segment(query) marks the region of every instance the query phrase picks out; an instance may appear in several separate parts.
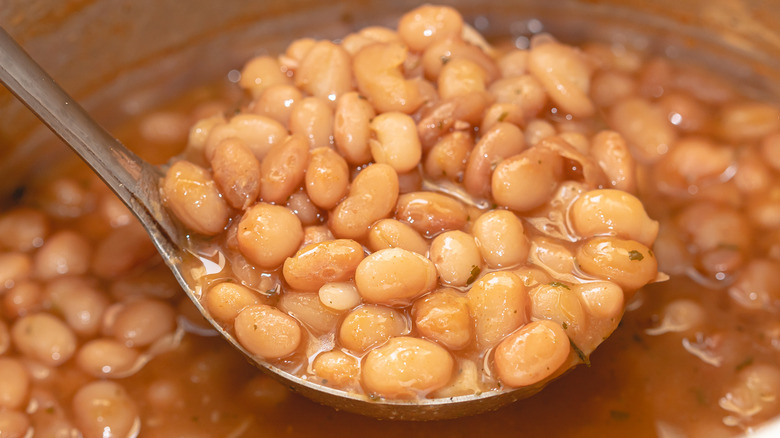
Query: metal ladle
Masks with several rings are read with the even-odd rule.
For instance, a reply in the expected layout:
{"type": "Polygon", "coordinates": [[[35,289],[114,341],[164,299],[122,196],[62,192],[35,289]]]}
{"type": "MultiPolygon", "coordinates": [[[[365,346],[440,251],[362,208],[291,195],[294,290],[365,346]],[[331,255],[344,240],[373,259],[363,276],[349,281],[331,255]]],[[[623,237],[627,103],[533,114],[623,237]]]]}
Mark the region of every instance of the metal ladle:
{"type": "Polygon", "coordinates": [[[186,250],[185,233],[168,215],[161,202],[158,186],[162,173],[161,169],[146,162],[124,146],[103,128],[44,71],[4,29],[0,28],[0,81],[43,122],[84,160],[133,212],[147,231],[157,249],[181,286],[203,315],[222,336],[254,363],[290,388],[315,401],[338,409],[386,419],[427,420],[461,417],[495,409],[505,404],[535,394],[552,378],[534,385],[510,391],[488,391],[481,394],[414,401],[376,399],[316,384],[291,374],[249,353],[211,317],[199,302],[194,280],[188,274],[196,258],[186,250]]]}

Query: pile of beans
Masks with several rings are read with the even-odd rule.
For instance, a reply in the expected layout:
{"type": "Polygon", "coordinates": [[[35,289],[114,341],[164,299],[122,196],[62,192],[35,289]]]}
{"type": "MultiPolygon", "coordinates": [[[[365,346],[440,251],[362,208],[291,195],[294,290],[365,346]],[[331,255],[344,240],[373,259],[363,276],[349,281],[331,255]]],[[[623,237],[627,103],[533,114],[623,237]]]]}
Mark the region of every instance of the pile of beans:
{"type": "Polygon", "coordinates": [[[658,279],[657,262],[651,249],[659,229],[636,196],[636,168],[631,148],[621,133],[601,129],[589,91],[597,61],[582,51],[540,34],[528,50],[492,48],[449,7],[423,6],[403,15],[396,30],[371,26],[340,41],[294,40],[282,56],[260,56],[246,63],[239,82],[252,100],[234,114],[206,117],[192,126],[186,152],[171,164],[161,185],[166,205],[193,235],[193,246],[202,256],[227,259],[222,272],[200,275],[203,307],[253,355],[323,385],[384,398],[448,397],[533,385],[556,376],[589,355],[618,325],[627,299],[639,288],[658,279]],[[552,118],[541,117],[553,107],[552,118]]]}

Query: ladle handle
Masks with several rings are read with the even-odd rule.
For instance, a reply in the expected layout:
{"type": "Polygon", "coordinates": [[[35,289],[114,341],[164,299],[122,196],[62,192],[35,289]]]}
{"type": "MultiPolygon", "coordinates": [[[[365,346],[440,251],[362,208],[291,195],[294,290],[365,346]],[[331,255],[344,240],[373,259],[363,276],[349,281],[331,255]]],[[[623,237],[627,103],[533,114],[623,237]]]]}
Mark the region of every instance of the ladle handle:
{"type": "Polygon", "coordinates": [[[180,242],[178,232],[162,206],[158,189],[158,181],[161,174],[160,170],[146,162],[124,146],[89,116],[87,112],[64,91],[24,50],[4,29],[0,26],[0,81],[45,124],[80,156],[122,200],[133,211],[152,234],[161,232],[165,235],[151,235],[158,247],[162,244],[180,242]]]}

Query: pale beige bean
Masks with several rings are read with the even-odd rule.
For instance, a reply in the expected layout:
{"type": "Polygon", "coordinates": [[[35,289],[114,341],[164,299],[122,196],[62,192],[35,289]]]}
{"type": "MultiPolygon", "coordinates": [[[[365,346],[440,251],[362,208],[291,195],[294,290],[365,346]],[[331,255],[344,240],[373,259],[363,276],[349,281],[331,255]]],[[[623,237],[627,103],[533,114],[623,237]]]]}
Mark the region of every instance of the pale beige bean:
{"type": "Polygon", "coordinates": [[[603,70],[615,70],[621,72],[631,73],[639,71],[645,62],[643,55],[638,49],[630,47],[620,42],[605,43],[595,42],[590,42],[582,45],[583,52],[590,56],[603,70]]]}
{"type": "Polygon", "coordinates": [[[529,242],[524,233],[524,227],[522,221],[511,211],[496,209],[481,215],[473,224],[471,229],[482,257],[490,268],[505,268],[524,264],[527,260],[529,248],[529,242]]]}
{"type": "Polygon", "coordinates": [[[89,269],[90,264],[91,248],[85,237],[71,230],[64,230],[55,233],[48,238],[43,246],[36,253],[33,260],[33,267],[34,273],[37,278],[45,280],[64,275],[80,275],[86,273],[89,269]]]}
{"type": "Polygon", "coordinates": [[[5,409],[21,409],[28,398],[31,380],[29,373],[23,363],[16,358],[0,357],[0,410],[5,409]]]}
{"type": "Polygon", "coordinates": [[[636,165],[627,144],[621,135],[615,131],[604,130],[596,134],[592,139],[590,145],[590,154],[602,170],[608,179],[610,187],[632,193],[636,191],[636,165]]]}
{"type": "Polygon", "coordinates": [[[67,219],[77,218],[92,210],[95,201],[95,197],[94,193],[90,192],[85,184],[70,177],[60,177],[46,184],[39,195],[39,202],[45,212],[54,218],[67,219]]]}
{"type": "Polygon", "coordinates": [[[677,217],[677,223],[686,234],[690,242],[701,252],[723,248],[735,248],[739,250],[750,250],[753,235],[752,228],[747,218],[739,211],[731,207],[708,202],[699,202],[686,207],[677,217]]]}
{"type": "Polygon", "coordinates": [[[417,127],[413,119],[409,116],[400,112],[386,112],[375,117],[370,123],[370,129],[372,137],[369,141],[370,150],[375,163],[382,163],[390,165],[399,173],[407,172],[413,169],[419,164],[422,154],[422,148],[417,133],[417,127]]]}
{"type": "Polygon", "coordinates": [[[261,301],[257,294],[248,288],[239,284],[230,282],[223,282],[215,285],[209,288],[205,295],[204,304],[210,315],[217,320],[224,323],[229,323],[233,321],[240,311],[246,307],[260,303],[261,301]]]}
{"type": "Polygon", "coordinates": [[[498,103],[513,104],[519,107],[524,120],[528,120],[537,116],[547,103],[547,94],[541,82],[531,75],[523,75],[515,77],[500,79],[492,83],[489,88],[489,92],[493,95],[498,103]]]}
{"type": "Polygon", "coordinates": [[[422,51],[436,41],[444,38],[461,35],[463,27],[463,20],[459,12],[449,6],[423,5],[404,14],[401,18],[398,25],[398,34],[406,45],[414,51],[422,51]]]}
{"type": "Polygon", "coordinates": [[[328,240],[332,240],[335,238],[329,228],[325,225],[314,225],[303,228],[304,236],[303,240],[302,245],[309,245],[315,243],[323,242],[328,240]]]}
{"type": "Polygon", "coordinates": [[[708,107],[687,93],[670,91],[665,93],[658,102],[666,114],[669,121],[679,130],[687,133],[698,132],[707,126],[712,116],[708,107]]]}
{"type": "Polygon", "coordinates": [[[210,129],[204,148],[204,155],[207,160],[211,160],[218,144],[226,138],[238,138],[246,144],[258,160],[262,160],[266,155],[271,147],[284,141],[288,135],[287,128],[279,122],[269,117],[250,113],[242,113],[231,118],[227,124],[219,124],[210,129]]]}
{"type": "Polygon", "coordinates": [[[638,242],[610,237],[597,237],[588,240],[578,247],[576,254],[576,262],[585,273],[604,279],[612,281],[628,292],[634,291],[656,279],[657,273],[657,262],[653,253],[645,246],[638,242]]]}
{"type": "Polygon", "coordinates": [[[323,212],[312,201],[305,190],[301,189],[290,195],[287,200],[286,207],[296,215],[304,227],[312,226],[320,224],[323,219],[323,212]]]}
{"type": "Polygon", "coordinates": [[[548,121],[541,119],[533,119],[526,124],[525,133],[525,141],[528,146],[533,146],[539,143],[549,137],[556,135],[557,131],[555,127],[548,121]]]}
{"type": "Polygon", "coordinates": [[[370,225],[380,219],[387,217],[394,210],[398,196],[399,186],[398,175],[392,167],[386,164],[377,163],[369,166],[361,171],[354,179],[347,198],[336,206],[329,216],[329,225],[334,235],[340,238],[360,239],[368,234],[370,225]]]}
{"type": "Polygon", "coordinates": [[[301,342],[303,335],[301,327],[295,319],[273,307],[260,304],[244,308],[235,319],[234,328],[238,341],[251,353],[265,359],[278,359],[289,355],[296,351],[301,342]]]}
{"type": "MultiPolygon", "coordinates": [[[[766,163],[774,170],[780,170],[780,131],[766,136],[761,142],[760,149],[762,156],[766,163]]],[[[4,233],[2,233],[2,219],[0,219],[0,238],[4,238],[4,233]]]]}
{"type": "Polygon", "coordinates": [[[505,122],[500,122],[491,127],[480,139],[469,156],[464,174],[463,183],[465,189],[474,196],[481,197],[486,197],[490,194],[491,182],[491,175],[498,164],[504,159],[521,153],[525,148],[525,141],[522,131],[515,125],[505,122]]]}
{"type": "Polygon", "coordinates": [[[116,315],[111,331],[116,339],[129,347],[143,347],[151,344],[174,330],[176,325],[176,315],[174,309],[166,302],[158,300],[144,298],[124,304],[116,315]]]}
{"type": "Polygon", "coordinates": [[[25,281],[17,284],[12,288],[6,291],[2,297],[3,310],[6,316],[13,319],[22,316],[39,311],[43,308],[44,303],[42,287],[36,281],[25,281]]]}
{"type": "Polygon", "coordinates": [[[388,248],[373,253],[360,262],[355,273],[355,282],[359,292],[365,301],[372,303],[378,303],[394,305],[399,304],[408,304],[414,299],[433,289],[436,285],[437,273],[435,265],[428,259],[416,253],[399,248],[388,248]]]}
{"type": "Polygon", "coordinates": [[[481,132],[486,132],[499,122],[507,122],[519,126],[524,126],[526,122],[522,107],[513,103],[494,103],[486,109],[481,123],[479,128],[481,132]]]}
{"type": "Polygon", "coordinates": [[[638,85],[636,79],[631,75],[626,73],[615,71],[600,71],[595,73],[591,81],[590,94],[593,101],[597,106],[604,108],[609,107],[620,101],[630,97],[636,95],[638,91],[638,85]]]}
{"type": "Polygon", "coordinates": [[[7,325],[5,321],[0,320],[0,356],[4,355],[9,349],[11,345],[11,336],[7,325]]]}
{"type": "Polygon", "coordinates": [[[260,193],[260,163],[249,148],[239,138],[228,138],[218,144],[210,161],[214,180],[220,192],[231,207],[241,210],[245,209],[254,202],[260,193]]]}
{"type": "Polygon", "coordinates": [[[317,291],[327,283],[346,281],[352,277],[359,264],[364,259],[364,252],[362,246],[353,240],[347,239],[339,239],[308,245],[302,248],[293,256],[286,259],[283,265],[283,275],[288,284],[294,289],[305,291],[317,291]]]}
{"type": "Polygon", "coordinates": [[[44,313],[36,313],[18,319],[13,325],[11,332],[11,339],[17,350],[25,356],[49,366],[57,366],[65,362],[72,357],[76,350],[77,340],[72,330],[58,318],[50,314],[44,313]]]}
{"type": "Polygon", "coordinates": [[[280,63],[289,69],[294,72],[298,67],[306,55],[317,42],[317,40],[310,38],[301,38],[292,41],[287,47],[284,55],[279,57],[280,63]]]}
{"type": "Polygon", "coordinates": [[[634,196],[621,190],[609,189],[599,189],[586,192],[579,196],[570,207],[569,215],[572,226],[575,232],[582,237],[593,237],[599,235],[612,235],[627,239],[635,240],[648,247],[652,246],[658,234],[659,224],[648,216],[640,200],[634,196]]]}
{"type": "Polygon", "coordinates": [[[322,303],[317,293],[283,293],[280,299],[276,305],[278,309],[292,317],[305,326],[307,330],[316,336],[327,335],[334,333],[337,329],[340,318],[339,313],[333,311],[322,303]]]}
{"type": "Polygon", "coordinates": [[[653,170],[653,175],[657,186],[663,191],[674,195],[679,194],[687,194],[690,187],[717,184],[722,176],[735,162],[735,153],[732,148],[715,144],[707,139],[695,137],[686,137],[675,142],[671,150],[657,162],[653,170]]]}
{"type": "Polygon", "coordinates": [[[374,252],[384,249],[397,247],[423,255],[427,257],[428,251],[428,243],[416,230],[406,223],[393,219],[382,219],[372,225],[368,235],[367,247],[374,252]]]}
{"type": "Polygon", "coordinates": [[[325,147],[329,147],[333,141],[334,112],[326,100],[315,97],[305,97],[293,106],[290,116],[289,125],[291,133],[295,135],[299,135],[307,139],[310,148],[325,147]]]}
{"type": "Polygon", "coordinates": [[[437,80],[437,88],[439,95],[442,99],[446,99],[466,95],[470,93],[484,93],[486,89],[487,74],[479,65],[472,61],[464,58],[452,60],[444,65],[437,80]]]}
{"type": "Polygon", "coordinates": [[[265,202],[282,203],[300,186],[304,179],[309,155],[309,145],[304,137],[297,135],[290,135],[283,143],[273,146],[261,163],[260,172],[260,197],[265,202]]]}
{"type": "Polygon", "coordinates": [[[414,81],[405,79],[402,69],[404,62],[407,57],[407,47],[397,43],[378,43],[366,47],[359,51],[353,58],[353,70],[358,87],[362,95],[366,96],[369,101],[379,113],[392,111],[396,111],[411,114],[424,103],[418,87],[414,81]]]}
{"type": "Polygon", "coordinates": [[[505,206],[516,211],[527,211],[539,207],[549,200],[555,191],[562,176],[562,169],[563,161],[560,155],[556,154],[551,151],[537,147],[532,148],[503,160],[498,164],[493,172],[491,182],[491,189],[493,197],[498,205],[505,206]]]}
{"type": "Polygon", "coordinates": [[[433,239],[430,249],[430,259],[435,265],[442,282],[453,286],[465,286],[475,281],[481,269],[482,260],[479,249],[473,236],[462,231],[457,230],[444,232],[433,239]]]}
{"type": "Polygon", "coordinates": [[[104,313],[109,306],[109,302],[104,293],[91,281],[78,277],[63,277],[48,283],[45,290],[45,297],[48,303],[62,315],[67,323],[77,334],[90,337],[95,335],[99,330],[104,313]]]}
{"type": "Polygon", "coordinates": [[[259,56],[249,61],[242,70],[239,85],[243,88],[247,90],[255,97],[259,96],[264,90],[272,86],[279,85],[287,85],[292,83],[291,79],[283,72],[279,63],[275,58],[268,56],[259,56]]]}
{"type": "Polygon", "coordinates": [[[367,351],[384,343],[391,338],[409,333],[408,322],[399,311],[387,307],[376,305],[365,305],[351,311],[342,322],[338,334],[338,340],[343,347],[359,353],[367,351]]]}
{"type": "Polygon", "coordinates": [[[412,310],[415,326],[421,335],[440,343],[451,349],[456,350],[464,348],[473,341],[473,324],[469,312],[468,301],[465,295],[452,289],[440,289],[425,296],[415,302],[412,310]]]}
{"type": "Polygon", "coordinates": [[[3,435],[3,437],[14,438],[22,438],[30,436],[33,431],[28,416],[21,412],[16,410],[2,410],[0,413],[0,431],[3,435]]]}
{"type": "Polygon", "coordinates": [[[82,386],[74,395],[72,401],[72,410],[75,423],[85,438],[122,437],[136,435],[141,426],[141,422],[138,409],[135,403],[122,386],[112,381],[95,381],[82,386]]]}
{"type": "Polygon", "coordinates": [[[729,142],[741,142],[758,140],[767,135],[780,130],[780,109],[771,104],[760,102],[745,102],[726,105],[721,109],[717,125],[721,134],[729,142]]]}
{"type": "Polygon", "coordinates": [[[361,297],[354,284],[345,282],[332,282],[324,285],[319,289],[318,294],[319,298],[323,305],[332,310],[339,312],[349,310],[355,307],[361,303],[361,297]]]}
{"type": "Polygon", "coordinates": [[[506,271],[490,272],[478,280],[467,293],[468,304],[470,313],[475,323],[475,329],[476,341],[481,348],[486,348],[496,344],[507,335],[521,326],[526,322],[527,293],[521,278],[514,274],[506,271]]]}
{"type": "Polygon", "coordinates": [[[429,176],[435,178],[446,178],[454,181],[458,181],[462,180],[469,154],[474,146],[473,137],[468,133],[461,131],[456,131],[441,137],[430,150],[425,158],[424,165],[425,173],[429,176]]]}
{"type": "Polygon", "coordinates": [[[777,292],[776,281],[780,281],[780,263],[774,260],[759,258],[752,260],[738,273],[734,282],[728,289],[728,293],[730,298],[739,305],[747,309],[758,310],[772,308],[774,303],[780,298],[780,293],[777,292]]]}
{"type": "Polygon", "coordinates": [[[246,211],[238,225],[237,232],[237,241],[240,252],[252,263],[262,268],[274,269],[283,263],[285,259],[295,253],[303,239],[303,229],[300,221],[288,208],[264,203],[259,203],[246,211]]]}
{"type": "Polygon", "coordinates": [[[497,61],[497,65],[503,78],[508,78],[520,76],[526,74],[528,71],[528,60],[529,50],[511,50],[501,56],[497,61]]]}
{"type": "Polygon", "coordinates": [[[561,282],[553,282],[535,287],[528,292],[531,320],[550,320],[562,326],[571,340],[578,346],[588,339],[589,322],[582,304],[577,296],[571,289],[571,285],[561,282]]]}
{"type": "Polygon", "coordinates": [[[528,69],[540,82],[550,97],[563,111],[571,114],[576,117],[590,117],[595,112],[595,108],[588,95],[590,87],[590,79],[592,68],[586,58],[578,49],[552,41],[534,45],[529,52],[528,69]]]}
{"type": "Polygon", "coordinates": [[[649,164],[656,162],[669,151],[676,138],[673,126],[669,122],[659,106],[644,99],[636,97],[632,97],[621,101],[614,105],[608,115],[610,126],[624,137],[637,160],[642,163],[649,164]]]}
{"type": "Polygon", "coordinates": [[[534,287],[540,284],[544,284],[551,283],[553,280],[551,276],[543,269],[534,265],[527,265],[525,266],[510,270],[514,274],[520,277],[527,289],[534,287]]]}
{"type": "Polygon", "coordinates": [[[744,149],[736,164],[737,171],[733,178],[733,180],[739,191],[747,195],[765,193],[768,189],[771,183],[773,175],[772,170],[757,151],[750,149],[744,149]]]}
{"type": "Polygon", "coordinates": [[[395,30],[381,26],[370,26],[360,29],[358,32],[349,34],[342,39],[341,45],[349,54],[353,56],[363,48],[369,45],[377,43],[401,42],[400,38],[395,30]]]}
{"type": "Polygon", "coordinates": [[[467,43],[461,37],[453,36],[431,43],[423,53],[421,60],[425,76],[429,80],[434,81],[437,79],[443,67],[452,60],[459,59],[467,59],[479,65],[487,73],[487,83],[491,83],[499,77],[500,72],[492,57],[487,54],[481,49],[475,45],[467,43]]]}
{"type": "MultiPolygon", "coordinates": [[[[186,148],[184,152],[184,159],[198,165],[204,166],[207,164],[206,159],[206,146],[208,142],[208,138],[214,128],[227,125],[227,121],[222,113],[198,120],[190,129],[186,148]]],[[[219,128],[226,132],[228,131],[225,128],[219,128]]],[[[211,145],[214,147],[216,143],[211,145]]]]}
{"type": "Polygon", "coordinates": [[[92,272],[98,276],[107,279],[117,278],[142,264],[158,254],[156,250],[140,222],[133,220],[126,225],[115,228],[99,241],[92,256],[91,265],[92,272]]]}
{"type": "Polygon", "coordinates": [[[531,322],[502,341],[495,350],[494,361],[498,377],[504,383],[513,387],[520,387],[532,385],[550,377],[556,373],[569,356],[570,350],[569,340],[565,332],[560,325],[554,322],[545,320],[531,322]]]}
{"type": "Polygon", "coordinates": [[[360,370],[358,360],[354,357],[340,351],[329,351],[320,354],[315,358],[312,364],[312,370],[315,375],[322,380],[322,383],[333,387],[345,389],[356,388],[359,382],[360,370]]]}
{"type": "Polygon", "coordinates": [[[26,252],[42,246],[46,237],[49,233],[50,227],[49,221],[45,214],[37,210],[26,208],[17,208],[0,215],[0,245],[6,249],[26,252]]]}
{"type": "Polygon", "coordinates": [[[329,41],[317,41],[308,51],[301,61],[295,73],[295,85],[308,94],[333,103],[343,94],[352,90],[352,81],[351,60],[350,56],[344,48],[329,41]]]}
{"type": "Polygon", "coordinates": [[[309,160],[305,175],[305,188],[310,200],[319,207],[328,210],[333,208],[347,195],[349,182],[349,168],[347,162],[335,151],[328,147],[312,149],[309,154],[309,160]]]}
{"type": "Polygon", "coordinates": [[[589,282],[591,283],[574,284],[570,286],[573,293],[577,295],[587,315],[588,327],[586,331],[579,334],[575,344],[587,355],[610,336],[618,326],[621,320],[625,304],[625,299],[623,291],[617,284],[610,282],[589,282]]]}
{"type": "Polygon", "coordinates": [[[303,95],[299,89],[291,85],[276,85],[266,88],[252,103],[250,110],[254,113],[272,118],[284,126],[289,126],[290,116],[294,105],[303,99],[303,95]]]}
{"type": "Polygon", "coordinates": [[[29,255],[19,252],[5,252],[0,254],[0,288],[7,289],[13,288],[15,284],[22,282],[28,278],[33,270],[33,261],[29,255]]]}
{"type": "Polygon", "coordinates": [[[222,231],[227,224],[230,212],[227,204],[220,194],[215,182],[206,170],[187,161],[177,161],[168,170],[162,184],[162,189],[165,200],[165,204],[185,226],[200,234],[213,235],[222,231]]]}
{"type": "Polygon", "coordinates": [[[461,229],[465,226],[468,215],[467,209],[460,201],[443,194],[432,192],[414,192],[399,196],[395,215],[397,219],[407,222],[417,231],[425,236],[433,236],[444,231],[461,229]]]}
{"type": "Polygon", "coordinates": [[[110,338],[98,338],[87,342],[80,348],[75,357],[75,360],[80,369],[95,377],[123,377],[132,370],[139,358],[139,354],[137,350],[131,348],[120,342],[110,338]]]}
{"type": "Polygon", "coordinates": [[[451,355],[443,348],[432,342],[421,339],[409,337],[398,337],[390,340],[383,346],[369,352],[364,362],[362,370],[362,382],[367,392],[384,397],[394,399],[406,399],[418,397],[441,388],[448,384],[453,376],[454,368],[454,361],[451,355]]]}
{"type": "Polygon", "coordinates": [[[357,165],[365,164],[371,160],[371,153],[369,145],[370,131],[369,124],[376,114],[370,103],[356,92],[349,92],[341,96],[336,103],[333,132],[335,145],[340,153],[350,164],[357,165]]]}

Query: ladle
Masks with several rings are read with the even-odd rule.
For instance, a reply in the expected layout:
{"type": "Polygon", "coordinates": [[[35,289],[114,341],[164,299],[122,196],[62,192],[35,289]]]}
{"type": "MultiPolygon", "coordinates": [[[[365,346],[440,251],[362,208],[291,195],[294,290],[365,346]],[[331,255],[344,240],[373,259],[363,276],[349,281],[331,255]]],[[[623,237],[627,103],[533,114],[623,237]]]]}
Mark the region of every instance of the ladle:
{"type": "Polygon", "coordinates": [[[197,297],[199,293],[188,273],[196,258],[186,250],[185,233],[168,215],[161,202],[158,186],[162,170],[146,162],[125,147],[103,128],[44,71],[4,29],[0,28],[0,81],[88,164],[134,213],[148,232],[157,249],[183,289],[205,317],[221,335],[253,362],[292,389],[315,401],[340,409],[380,418],[414,420],[428,420],[459,417],[490,410],[538,392],[546,382],[512,391],[490,391],[474,395],[413,401],[374,399],[365,396],[322,386],[293,375],[249,353],[204,310],[197,297]]]}

